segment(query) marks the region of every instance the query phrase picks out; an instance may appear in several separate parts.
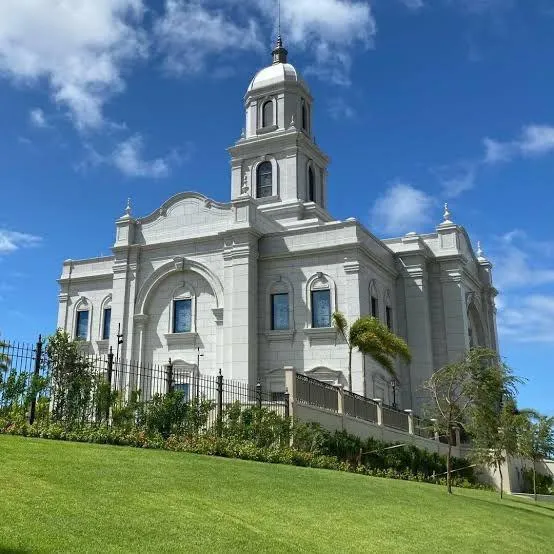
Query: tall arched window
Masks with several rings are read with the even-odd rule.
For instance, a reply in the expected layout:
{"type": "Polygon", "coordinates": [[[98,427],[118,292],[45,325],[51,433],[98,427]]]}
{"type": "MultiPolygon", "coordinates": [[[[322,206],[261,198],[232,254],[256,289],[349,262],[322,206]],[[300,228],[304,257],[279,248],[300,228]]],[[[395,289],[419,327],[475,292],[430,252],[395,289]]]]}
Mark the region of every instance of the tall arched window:
{"type": "Polygon", "coordinates": [[[273,195],[272,184],[272,165],[270,161],[265,161],[260,163],[257,169],[257,176],[256,197],[259,198],[269,197],[273,195]]]}
{"type": "Polygon", "coordinates": [[[308,116],[306,103],[304,99],[302,99],[301,107],[302,123],[302,129],[306,131],[308,130],[308,116]]]}
{"type": "Polygon", "coordinates": [[[315,202],[315,179],[314,172],[311,166],[310,165],[308,172],[308,201],[313,202],[315,202]]]}
{"type": "Polygon", "coordinates": [[[262,126],[267,127],[272,126],[274,123],[273,101],[269,100],[263,104],[262,111],[262,126]]]}

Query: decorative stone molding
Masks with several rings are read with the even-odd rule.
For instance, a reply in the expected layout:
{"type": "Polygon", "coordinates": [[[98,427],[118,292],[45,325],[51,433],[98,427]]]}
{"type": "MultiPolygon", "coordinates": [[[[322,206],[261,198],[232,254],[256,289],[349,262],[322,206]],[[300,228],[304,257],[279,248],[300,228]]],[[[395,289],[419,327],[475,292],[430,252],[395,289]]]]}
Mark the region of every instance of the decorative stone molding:
{"type": "Polygon", "coordinates": [[[346,274],[355,274],[359,273],[361,266],[359,262],[355,261],[345,261],[343,265],[344,270],[346,274]]]}
{"type": "Polygon", "coordinates": [[[198,335],[194,332],[186,332],[184,333],[168,333],[164,334],[167,344],[169,348],[174,347],[195,347],[198,335]]]}
{"type": "Polygon", "coordinates": [[[308,338],[311,344],[314,342],[335,342],[337,337],[337,330],[333,327],[327,327],[323,328],[319,327],[320,328],[305,328],[304,331],[305,334],[308,338]]]}
{"type": "Polygon", "coordinates": [[[133,320],[136,326],[139,330],[144,328],[145,327],[148,320],[148,315],[144,314],[137,314],[133,316],[133,320]]]}
{"type": "Polygon", "coordinates": [[[212,309],[212,312],[215,318],[216,325],[220,326],[223,325],[224,319],[224,308],[220,307],[222,308],[216,308],[212,309]]]}
{"type": "Polygon", "coordinates": [[[283,342],[288,341],[292,342],[294,338],[295,333],[295,329],[287,329],[285,330],[269,330],[265,332],[265,337],[268,342],[283,342]]]}

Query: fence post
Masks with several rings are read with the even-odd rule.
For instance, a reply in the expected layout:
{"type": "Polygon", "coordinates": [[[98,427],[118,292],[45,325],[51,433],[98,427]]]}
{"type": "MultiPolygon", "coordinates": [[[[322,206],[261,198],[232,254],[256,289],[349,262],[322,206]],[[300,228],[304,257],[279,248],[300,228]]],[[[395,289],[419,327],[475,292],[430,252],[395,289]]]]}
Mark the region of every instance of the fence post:
{"type": "Polygon", "coordinates": [[[290,395],[288,391],[288,389],[285,390],[284,399],[284,406],[285,418],[289,418],[290,414],[290,395]]]}
{"type": "Polygon", "coordinates": [[[219,374],[216,379],[217,387],[217,433],[221,438],[222,432],[222,421],[223,399],[223,378],[222,373],[220,368],[219,370],[219,374]]]}
{"type": "MultiPolygon", "coordinates": [[[[42,353],[42,338],[40,334],[36,345],[35,356],[35,360],[33,376],[33,380],[31,383],[31,387],[34,388],[37,380],[40,374],[41,361],[42,353]]],[[[29,418],[29,422],[31,425],[34,423],[36,412],[36,405],[37,395],[35,391],[33,390],[33,397],[31,401],[30,411],[29,418]]]]}
{"type": "Polygon", "coordinates": [[[262,406],[262,386],[260,382],[258,381],[256,385],[256,400],[257,406],[260,410],[262,406]]]}
{"type": "Polygon", "coordinates": [[[376,398],[372,400],[377,404],[377,425],[379,426],[383,426],[383,400],[379,398],[376,398]]]}
{"type": "Polygon", "coordinates": [[[408,430],[409,434],[414,435],[414,420],[413,411],[410,409],[405,409],[404,412],[407,413],[408,417],[408,430]]]}
{"type": "MultiPolygon", "coordinates": [[[[294,410],[296,398],[296,372],[294,367],[290,366],[284,366],[285,378],[285,386],[288,396],[288,413],[289,417],[294,417],[294,410]]],[[[285,395],[285,400],[287,397],[285,395]]]]}
{"type": "MultiPolygon", "coordinates": [[[[107,356],[107,380],[109,388],[110,394],[110,399],[111,400],[112,383],[113,375],[113,370],[114,356],[112,347],[110,346],[109,352],[107,356]]],[[[110,413],[110,406],[111,402],[109,401],[106,407],[106,411],[105,415],[106,419],[106,424],[109,425],[110,413]]]]}
{"type": "Polygon", "coordinates": [[[171,359],[170,357],[168,364],[164,367],[166,367],[167,391],[167,393],[169,393],[173,392],[173,385],[174,387],[173,379],[173,365],[171,359]]]}
{"type": "Polygon", "coordinates": [[[340,415],[344,414],[344,389],[342,385],[338,385],[336,388],[337,390],[338,400],[337,404],[338,410],[337,410],[340,415]]]}

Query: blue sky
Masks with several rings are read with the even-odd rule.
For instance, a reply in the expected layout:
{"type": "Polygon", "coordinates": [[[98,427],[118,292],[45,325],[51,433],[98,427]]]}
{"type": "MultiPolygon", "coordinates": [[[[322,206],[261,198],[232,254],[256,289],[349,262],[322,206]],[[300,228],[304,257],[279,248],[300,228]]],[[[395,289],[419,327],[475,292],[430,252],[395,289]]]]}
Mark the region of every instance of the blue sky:
{"type": "MultiPolygon", "coordinates": [[[[357,217],[379,236],[388,237],[409,231],[430,232],[441,219],[442,204],[448,200],[455,222],[465,226],[474,241],[480,240],[487,256],[495,263],[494,277],[500,290],[498,319],[502,351],[511,367],[529,380],[520,395],[520,403],[554,415],[554,226],[552,222],[554,163],[554,0],[282,0],[283,33],[290,59],[308,81],[316,101],[314,125],[318,144],[330,155],[329,210],[338,218],[357,217]]],[[[173,193],[194,189],[218,200],[230,199],[229,159],[225,149],[239,137],[243,123],[242,97],[254,72],[269,63],[269,50],[276,31],[274,0],[107,0],[59,2],[48,0],[4,0],[0,5],[0,299],[0,331],[5,338],[28,340],[52,331],[56,322],[58,279],[63,259],[108,255],[114,239],[114,220],[123,213],[127,196],[131,196],[135,215],[150,213],[173,193]]]]}

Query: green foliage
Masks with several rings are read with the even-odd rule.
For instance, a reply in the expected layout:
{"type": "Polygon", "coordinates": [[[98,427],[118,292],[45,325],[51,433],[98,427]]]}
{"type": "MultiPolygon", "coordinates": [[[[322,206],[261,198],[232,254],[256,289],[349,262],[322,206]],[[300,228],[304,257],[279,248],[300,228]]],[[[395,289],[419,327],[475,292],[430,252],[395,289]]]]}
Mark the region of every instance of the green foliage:
{"type": "Polygon", "coordinates": [[[345,341],[349,349],[348,372],[349,387],[352,391],[351,361],[353,348],[357,348],[360,352],[371,357],[395,378],[394,360],[399,356],[407,362],[411,361],[411,355],[408,347],[404,340],[397,336],[375,317],[369,316],[364,316],[354,321],[349,329],[346,318],[340,311],[332,314],[333,324],[345,341]]]}
{"type": "Polygon", "coordinates": [[[536,474],[534,477],[532,469],[524,468],[522,471],[523,483],[524,483],[522,492],[529,493],[534,493],[534,485],[533,480],[535,477],[536,494],[547,495],[554,495],[554,478],[550,475],[536,474]]]}
{"type": "Polygon", "coordinates": [[[82,424],[93,417],[94,413],[93,406],[93,392],[96,378],[91,363],[80,353],[78,341],[73,341],[65,331],[59,330],[49,338],[46,347],[46,352],[51,378],[51,385],[53,393],[53,399],[51,416],[54,421],[62,422],[68,427],[82,424]]]}
{"type": "Polygon", "coordinates": [[[181,434],[189,436],[200,431],[206,426],[209,414],[215,405],[212,401],[194,398],[191,402],[185,402],[183,391],[173,391],[164,395],[156,394],[149,402],[144,404],[143,415],[143,421],[138,423],[140,427],[141,423],[149,432],[156,432],[166,438],[171,434],[181,434]]]}

